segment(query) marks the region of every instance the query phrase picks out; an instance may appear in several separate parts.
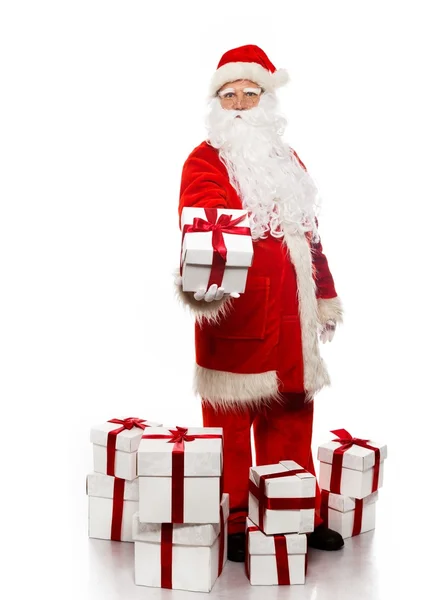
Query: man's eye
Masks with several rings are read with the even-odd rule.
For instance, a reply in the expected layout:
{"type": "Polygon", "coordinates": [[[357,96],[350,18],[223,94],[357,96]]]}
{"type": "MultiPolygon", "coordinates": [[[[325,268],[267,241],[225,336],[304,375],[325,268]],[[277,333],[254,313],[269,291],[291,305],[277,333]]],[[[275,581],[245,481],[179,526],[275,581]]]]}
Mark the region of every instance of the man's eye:
{"type": "Polygon", "coordinates": [[[229,98],[233,97],[234,94],[232,93],[226,93],[225,95],[224,93],[224,98],[229,98]]]}
{"type": "Polygon", "coordinates": [[[246,95],[251,97],[255,97],[259,95],[258,94],[254,92],[247,92],[246,95]]]}

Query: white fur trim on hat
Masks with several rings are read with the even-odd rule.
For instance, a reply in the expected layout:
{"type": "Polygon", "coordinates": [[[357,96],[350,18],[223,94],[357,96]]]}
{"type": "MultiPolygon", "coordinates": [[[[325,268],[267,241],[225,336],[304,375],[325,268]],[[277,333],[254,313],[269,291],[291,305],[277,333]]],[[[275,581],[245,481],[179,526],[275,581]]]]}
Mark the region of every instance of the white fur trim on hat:
{"type": "Polygon", "coordinates": [[[225,84],[234,81],[242,79],[250,80],[256,83],[266,91],[271,91],[283,86],[288,82],[289,78],[287,70],[283,69],[279,69],[272,74],[266,69],[257,63],[250,62],[233,62],[228,63],[217,69],[212,79],[210,87],[210,95],[214,96],[219,89],[225,84]]]}

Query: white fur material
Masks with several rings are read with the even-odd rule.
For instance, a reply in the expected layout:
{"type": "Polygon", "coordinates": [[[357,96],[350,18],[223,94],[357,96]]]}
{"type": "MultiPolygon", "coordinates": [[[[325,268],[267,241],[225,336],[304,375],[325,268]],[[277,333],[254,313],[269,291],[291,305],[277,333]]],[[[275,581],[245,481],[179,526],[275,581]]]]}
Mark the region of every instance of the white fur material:
{"type": "Polygon", "coordinates": [[[181,285],[178,285],[175,281],[175,292],[179,300],[184,306],[188,306],[196,320],[200,325],[204,322],[207,322],[217,324],[221,318],[227,315],[232,310],[232,298],[229,296],[225,296],[220,300],[209,302],[204,301],[206,300],[197,301],[192,292],[184,292],[181,285]]]}
{"type": "Polygon", "coordinates": [[[322,298],[318,298],[318,316],[320,324],[325,324],[329,319],[333,319],[337,323],[343,323],[343,307],[339,297],[338,296],[328,299],[322,298]]]}
{"type": "Polygon", "coordinates": [[[278,380],[276,371],[254,374],[240,374],[209,369],[196,365],[195,372],[195,392],[201,396],[203,402],[206,402],[212,405],[230,409],[234,409],[234,403],[237,402],[244,406],[248,405],[255,406],[262,405],[278,397],[278,380]]]}
{"type": "Polygon", "coordinates": [[[212,78],[210,86],[210,96],[214,96],[216,93],[224,84],[238,80],[244,79],[252,81],[256,83],[266,91],[271,91],[283,86],[289,81],[289,76],[287,70],[283,69],[279,69],[272,74],[266,69],[257,63],[241,62],[228,63],[217,69],[212,78]]]}
{"type": "Polygon", "coordinates": [[[290,233],[286,232],[284,238],[293,264],[295,268],[298,288],[299,312],[300,318],[304,368],[304,386],[308,399],[312,399],[313,395],[326,385],[330,385],[330,378],[325,364],[320,355],[319,347],[318,332],[317,328],[319,323],[318,306],[316,295],[316,286],[312,271],[312,253],[307,239],[303,232],[290,233]]]}

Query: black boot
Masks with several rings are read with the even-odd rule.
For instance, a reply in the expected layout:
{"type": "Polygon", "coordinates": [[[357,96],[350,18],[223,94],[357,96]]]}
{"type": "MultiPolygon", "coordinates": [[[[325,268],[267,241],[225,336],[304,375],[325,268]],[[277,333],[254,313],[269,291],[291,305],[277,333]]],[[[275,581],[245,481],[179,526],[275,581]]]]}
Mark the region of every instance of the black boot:
{"type": "Polygon", "coordinates": [[[308,540],[308,546],[312,548],[329,551],[340,550],[344,545],[344,541],[342,536],[337,532],[328,528],[323,524],[321,524],[311,533],[307,536],[308,540]]]}
{"type": "Polygon", "coordinates": [[[228,543],[227,554],[228,560],[235,562],[244,562],[245,558],[245,546],[246,540],[245,533],[237,533],[228,535],[228,543]]]}

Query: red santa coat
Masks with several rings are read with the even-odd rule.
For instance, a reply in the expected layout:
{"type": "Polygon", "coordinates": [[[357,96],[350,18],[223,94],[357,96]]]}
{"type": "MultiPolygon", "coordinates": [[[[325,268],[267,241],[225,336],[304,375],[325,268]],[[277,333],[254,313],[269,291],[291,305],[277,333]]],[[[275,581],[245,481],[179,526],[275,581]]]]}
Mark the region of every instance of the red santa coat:
{"type": "MultiPolygon", "coordinates": [[[[327,370],[319,351],[318,327],[330,318],[339,323],[342,319],[342,309],[321,243],[312,243],[309,235],[286,233],[280,240],[270,236],[253,242],[254,253],[253,262],[248,273],[245,293],[237,299],[226,298],[221,301],[209,303],[193,300],[193,294],[181,292],[182,299],[191,305],[196,314],[195,335],[196,359],[195,389],[210,404],[228,406],[237,403],[256,404],[266,402],[284,392],[305,392],[310,397],[330,381],[327,370]]],[[[227,169],[219,158],[218,151],[204,141],[187,158],[182,173],[179,208],[180,217],[183,207],[205,207],[242,209],[242,201],[229,180],[227,169]]],[[[293,151],[303,168],[303,164],[293,151]]]]}

